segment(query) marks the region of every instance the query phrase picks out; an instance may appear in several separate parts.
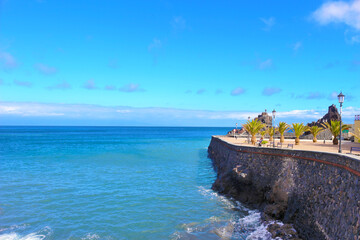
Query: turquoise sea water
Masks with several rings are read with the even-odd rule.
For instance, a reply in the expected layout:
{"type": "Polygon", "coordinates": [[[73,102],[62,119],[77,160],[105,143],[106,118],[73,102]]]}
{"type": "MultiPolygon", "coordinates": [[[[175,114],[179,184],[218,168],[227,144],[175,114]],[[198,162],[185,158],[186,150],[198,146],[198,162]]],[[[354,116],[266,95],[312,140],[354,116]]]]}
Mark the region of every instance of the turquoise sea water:
{"type": "Polygon", "coordinates": [[[0,127],[0,239],[162,239],[269,239],[265,226],[260,224],[258,212],[246,208],[240,204],[218,195],[210,189],[216,175],[207,156],[207,149],[212,135],[223,134],[231,130],[227,128],[193,128],[123,127],[0,127]]]}

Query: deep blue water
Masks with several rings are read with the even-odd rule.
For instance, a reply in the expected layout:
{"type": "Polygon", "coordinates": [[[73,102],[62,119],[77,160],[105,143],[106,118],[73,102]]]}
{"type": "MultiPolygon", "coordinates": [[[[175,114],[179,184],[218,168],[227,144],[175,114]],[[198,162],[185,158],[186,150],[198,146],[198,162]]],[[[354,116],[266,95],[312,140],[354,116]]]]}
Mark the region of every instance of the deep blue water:
{"type": "Polygon", "coordinates": [[[212,135],[226,134],[231,128],[207,128],[111,127],[0,127],[0,239],[193,239],[259,239],[265,239],[268,234],[259,221],[259,213],[218,195],[210,189],[216,175],[207,156],[207,149],[212,135]]]}

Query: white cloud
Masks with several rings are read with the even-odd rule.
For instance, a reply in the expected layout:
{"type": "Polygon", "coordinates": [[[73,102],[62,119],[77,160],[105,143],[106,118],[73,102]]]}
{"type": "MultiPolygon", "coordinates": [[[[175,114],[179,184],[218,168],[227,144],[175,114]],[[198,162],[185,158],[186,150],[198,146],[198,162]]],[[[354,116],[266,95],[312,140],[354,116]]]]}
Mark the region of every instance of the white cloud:
{"type": "MultiPolygon", "coordinates": [[[[0,119],[2,123],[12,123],[10,122],[3,122],[7,119],[15,119],[20,120],[24,117],[23,123],[27,124],[27,119],[32,118],[41,119],[38,117],[43,117],[43,122],[48,123],[45,119],[58,119],[58,124],[63,125],[65,119],[70,119],[69,124],[82,120],[94,123],[104,121],[108,123],[113,120],[116,124],[126,121],[129,123],[143,125],[191,125],[195,123],[200,126],[204,126],[204,124],[223,126],[229,126],[238,121],[245,122],[249,116],[252,118],[256,117],[261,111],[219,111],[197,110],[192,110],[169,108],[138,108],[119,106],[109,107],[85,104],[54,104],[27,102],[0,102],[0,119]]],[[[277,121],[298,122],[302,122],[307,123],[321,118],[328,109],[318,110],[308,110],[277,111],[277,121]]],[[[345,107],[343,113],[344,119],[348,122],[352,122],[355,114],[359,114],[360,108],[356,107],[345,107]]]]}
{"type": "Polygon", "coordinates": [[[83,86],[83,87],[87,89],[92,90],[97,88],[95,85],[95,83],[93,79],[89,79],[91,80],[86,81],[83,86]]]}
{"type": "Polygon", "coordinates": [[[58,70],[54,67],[53,67],[40,63],[37,64],[36,63],[34,67],[41,73],[47,75],[51,75],[56,73],[57,71],[58,70]]]}
{"type": "Polygon", "coordinates": [[[360,35],[357,30],[346,30],[344,34],[345,40],[345,42],[352,45],[353,44],[355,44],[360,43],[360,35]]]}
{"type": "Polygon", "coordinates": [[[330,23],[343,23],[355,29],[360,30],[360,0],[350,1],[352,2],[338,1],[334,1],[326,2],[320,6],[320,8],[315,11],[312,16],[318,23],[322,25],[326,25],[330,23]]]}
{"type": "Polygon", "coordinates": [[[265,24],[265,28],[263,28],[263,30],[268,31],[272,30],[271,29],[275,24],[275,19],[274,17],[270,17],[268,18],[260,18],[261,21],[265,24]]]}
{"type": "Polygon", "coordinates": [[[162,41],[156,38],[154,38],[152,42],[149,44],[148,49],[149,53],[152,54],[153,58],[153,62],[155,66],[156,65],[158,61],[158,57],[160,53],[162,46],[162,41]]]}
{"type": "Polygon", "coordinates": [[[162,47],[162,43],[161,40],[160,40],[156,38],[154,38],[152,42],[149,44],[148,49],[150,52],[161,48],[162,47]]]}
{"type": "Polygon", "coordinates": [[[186,21],[183,17],[179,16],[175,16],[177,17],[173,17],[171,24],[173,28],[175,31],[184,30],[186,27],[186,21]]]}
{"type": "Polygon", "coordinates": [[[117,59],[113,59],[109,60],[108,66],[111,68],[115,69],[119,68],[119,64],[117,59]]]}
{"type": "Polygon", "coordinates": [[[325,97],[322,93],[318,92],[310,92],[306,98],[309,99],[313,100],[314,99],[321,99],[325,97]]]}
{"type": "Polygon", "coordinates": [[[129,84],[128,84],[120,88],[119,91],[131,93],[129,92],[141,92],[145,91],[144,89],[140,88],[140,85],[139,84],[131,83],[129,84]]]}
{"type": "Polygon", "coordinates": [[[50,86],[47,88],[51,90],[56,89],[64,90],[72,88],[71,87],[71,86],[68,82],[64,81],[61,82],[61,83],[50,86]]]}
{"type": "Polygon", "coordinates": [[[116,87],[112,85],[107,85],[106,87],[105,85],[105,90],[110,90],[108,91],[116,90],[116,87]]]}
{"type": "Polygon", "coordinates": [[[299,41],[297,42],[293,45],[293,50],[295,51],[299,50],[302,46],[302,43],[299,41]]]}
{"type": "Polygon", "coordinates": [[[245,89],[240,87],[238,87],[236,88],[231,91],[231,95],[233,96],[237,96],[242,94],[245,93],[245,89]]]}
{"type": "Polygon", "coordinates": [[[360,35],[354,35],[353,37],[352,35],[349,41],[351,44],[358,43],[360,43],[360,35]]]}
{"type": "Polygon", "coordinates": [[[283,90],[282,89],[275,87],[266,87],[265,89],[264,87],[262,94],[265,96],[270,96],[274,94],[279,93],[283,90]]]}
{"type": "Polygon", "coordinates": [[[199,89],[196,93],[199,95],[203,94],[206,90],[207,89],[201,88],[203,89],[199,89]]]}
{"type": "Polygon", "coordinates": [[[272,59],[266,59],[268,60],[260,61],[258,62],[257,67],[260,70],[264,70],[272,68],[273,64],[273,63],[272,59]]]}
{"type": "Polygon", "coordinates": [[[7,70],[15,68],[19,65],[18,64],[14,56],[7,52],[0,52],[0,63],[5,70],[7,70]]]}
{"type": "Polygon", "coordinates": [[[329,100],[333,100],[337,99],[338,93],[335,91],[331,93],[330,94],[328,98],[329,100]]]}
{"type": "Polygon", "coordinates": [[[23,81],[16,80],[12,81],[15,82],[13,83],[19,86],[27,87],[31,87],[32,85],[32,83],[28,81],[23,81]]]}

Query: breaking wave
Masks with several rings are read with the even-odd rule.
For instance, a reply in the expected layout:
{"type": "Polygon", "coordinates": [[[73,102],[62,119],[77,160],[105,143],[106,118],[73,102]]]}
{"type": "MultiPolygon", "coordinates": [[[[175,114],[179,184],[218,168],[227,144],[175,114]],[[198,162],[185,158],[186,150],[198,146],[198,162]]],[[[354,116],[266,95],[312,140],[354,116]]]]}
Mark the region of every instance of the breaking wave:
{"type": "Polygon", "coordinates": [[[205,197],[212,200],[218,201],[224,209],[224,213],[220,216],[212,216],[199,223],[188,223],[180,225],[180,230],[175,232],[172,236],[172,240],[209,239],[223,239],[230,240],[237,239],[256,240],[260,239],[265,240],[273,240],[270,233],[267,229],[268,224],[262,223],[260,212],[256,210],[251,210],[242,205],[240,202],[229,199],[209,189],[203,187],[199,187],[199,192],[205,197]]]}
{"type": "Polygon", "coordinates": [[[0,229],[0,240],[42,240],[51,235],[52,231],[50,227],[46,227],[37,232],[26,234],[22,234],[14,232],[14,230],[21,230],[25,229],[28,225],[24,224],[25,225],[19,225],[11,226],[6,228],[0,229]]]}

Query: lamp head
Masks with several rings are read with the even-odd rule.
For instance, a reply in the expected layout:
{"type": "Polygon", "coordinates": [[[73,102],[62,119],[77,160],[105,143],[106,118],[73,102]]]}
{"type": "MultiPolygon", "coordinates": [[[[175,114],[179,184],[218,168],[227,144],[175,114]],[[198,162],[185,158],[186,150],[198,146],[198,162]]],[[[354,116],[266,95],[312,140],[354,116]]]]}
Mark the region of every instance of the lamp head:
{"type": "Polygon", "coordinates": [[[272,116],[275,118],[276,117],[276,113],[275,108],[272,112],[272,116]]]}
{"type": "Polygon", "coordinates": [[[342,92],[338,95],[338,99],[339,103],[343,103],[344,101],[345,95],[342,94],[342,92]]]}

